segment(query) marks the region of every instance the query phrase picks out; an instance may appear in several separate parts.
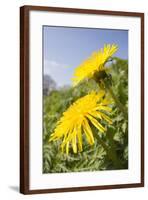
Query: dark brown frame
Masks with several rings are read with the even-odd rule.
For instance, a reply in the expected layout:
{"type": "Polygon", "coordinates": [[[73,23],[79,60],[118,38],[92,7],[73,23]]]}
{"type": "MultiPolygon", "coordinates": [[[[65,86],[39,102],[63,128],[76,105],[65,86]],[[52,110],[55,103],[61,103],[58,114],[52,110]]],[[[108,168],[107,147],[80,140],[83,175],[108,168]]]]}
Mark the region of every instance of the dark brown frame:
{"type": "Polygon", "coordinates": [[[90,190],[110,189],[127,188],[140,187],[144,187],[144,13],[130,12],[114,11],[96,10],[84,9],[66,8],[52,7],[30,6],[24,6],[20,8],[20,192],[24,194],[28,194],[47,193],[79,191],[90,190]],[[114,185],[90,186],[84,187],[62,188],[48,189],[30,190],[29,187],[29,12],[33,10],[40,11],[52,11],[66,13],[74,13],[89,14],[93,14],[117,16],[125,16],[140,17],[141,21],[141,183],[124,184],[114,185]]]}

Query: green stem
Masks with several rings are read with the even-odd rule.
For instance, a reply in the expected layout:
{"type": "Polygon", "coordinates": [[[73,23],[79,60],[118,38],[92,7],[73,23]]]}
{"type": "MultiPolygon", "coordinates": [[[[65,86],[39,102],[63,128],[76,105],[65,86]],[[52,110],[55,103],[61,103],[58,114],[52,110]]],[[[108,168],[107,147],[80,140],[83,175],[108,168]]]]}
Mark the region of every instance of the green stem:
{"type": "Polygon", "coordinates": [[[106,152],[109,159],[112,160],[113,164],[116,169],[121,169],[122,167],[120,160],[119,161],[116,153],[116,151],[111,148],[109,148],[106,144],[100,137],[97,133],[93,135],[95,136],[95,137],[102,146],[106,152]]]}
{"type": "Polygon", "coordinates": [[[118,107],[125,117],[127,117],[127,113],[124,107],[120,102],[114,93],[111,87],[109,87],[108,90],[115,102],[118,107]]]}
{"type": "Polygon", "coordinates": [[[109,82],[103,81],[105,85],[105,87],[108,91],[114,100],[116,104],[119,109],[123,114],[126,119],[127,117],[127,112],[125,108],[118,99],[114,93],[111,87],[108,83],[109,82]]]}

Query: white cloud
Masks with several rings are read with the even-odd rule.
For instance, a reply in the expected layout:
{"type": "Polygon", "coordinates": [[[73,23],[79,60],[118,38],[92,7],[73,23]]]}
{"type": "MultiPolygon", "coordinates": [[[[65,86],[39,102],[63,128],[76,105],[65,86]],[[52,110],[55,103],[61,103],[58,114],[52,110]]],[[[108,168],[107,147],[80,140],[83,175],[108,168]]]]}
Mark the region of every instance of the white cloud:
{"type": "Polygon", "coordinates": [[[54,60],[45,60],[44,63],[44,74],[47,74],[51,76],[56,82],[58,86],[70,85],[71,83],[71,79],[73,70],[72,67],[71,67],[66,64],[61,63],[54,60]]]}

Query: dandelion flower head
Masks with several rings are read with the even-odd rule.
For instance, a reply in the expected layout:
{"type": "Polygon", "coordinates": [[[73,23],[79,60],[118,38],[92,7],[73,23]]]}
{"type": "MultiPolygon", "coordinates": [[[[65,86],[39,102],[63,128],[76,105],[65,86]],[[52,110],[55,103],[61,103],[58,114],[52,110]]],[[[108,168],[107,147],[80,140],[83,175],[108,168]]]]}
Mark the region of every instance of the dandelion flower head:
{"type": "Polygon", "coordinates": [[[74,73],[74,77],[72,79],[74,85],[76,85],[85,79],[88,79],[93,77],[95,73],[100,73],[98,72],[104,71],[108,68],[105,67],[105,64],[112,56],[118,49],[118,46],[115,44],[105,44],[103,48],[98,51],[92,53],[92,55],[76,68],[74,73]]]}
{"type": "Polygon", "coordinates": [[[72,104],[63,114],[63,115],[57,123],[57,125],[54,131],[51,135],[49,141],[53,141],[61,138],[62,140],[61,146],[62,152],[66,151],[67,155],[69,152],[69,148],[72,147],[74,153],[81,152],[83,149],[82,145],[83,135],[85,135],[88,143],[91,145],[95,144],[94,143],[94,138],[93,133],[91,129],[91,124],[96,127],[99,131],[101,133],[105,132],[106,128],[101,124],[102,119],[103,120],[110,124],[112,123],[112,122],[110,118],[106,113],[107,113],[111,112],[111,108],[110,105],[113,101],[107,97],[105,97],[105,93],[102,89],[98,94],[94,91],[93,91],[89,94],[79,99],[72,104]]]}

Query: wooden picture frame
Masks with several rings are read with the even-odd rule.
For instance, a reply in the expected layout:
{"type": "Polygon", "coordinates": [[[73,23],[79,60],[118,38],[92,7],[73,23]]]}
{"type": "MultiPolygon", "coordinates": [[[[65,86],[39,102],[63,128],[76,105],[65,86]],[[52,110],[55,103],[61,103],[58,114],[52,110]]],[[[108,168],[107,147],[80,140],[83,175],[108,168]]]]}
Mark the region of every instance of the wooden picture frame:
{"type": "Polygon", "coordinates": [[[127,188],[140,187],[144,187],[144,13],[113,11],[98,10],[80,9],[71,8],[53,7],[29,6],[24,6],[20,8],[20,192],[24,194],[29,194],[61,192],[81,191],[88,190],[112,189],[127,188]],[[29,165],[30,159],[30,103],[30,34],[29,36],[30,30],[30,11],[50,12],[58,13],[62,14],[66,13],[71,14],[88,15],[98,15],[120,17],[125,17],[138,18],[140,21],[140,49],[141,53],[140,58],[141,65],[140,63],[141,77],[140,79],[141,87],[141,131],[140,140],[141,138],[140,147],[140,158],[141,156],[140,165],[140,182],[136,182],[123,184],[95,185],[91,186],[86,186],[70,187],[52,188],[30,189],[30,169],[29,165]]]}

